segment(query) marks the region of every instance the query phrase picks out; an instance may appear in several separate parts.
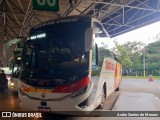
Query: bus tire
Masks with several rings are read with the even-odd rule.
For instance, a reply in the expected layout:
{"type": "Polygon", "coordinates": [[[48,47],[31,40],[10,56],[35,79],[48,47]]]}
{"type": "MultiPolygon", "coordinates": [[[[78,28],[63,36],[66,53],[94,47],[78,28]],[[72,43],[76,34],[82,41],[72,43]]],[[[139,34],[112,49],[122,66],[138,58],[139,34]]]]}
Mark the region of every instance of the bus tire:
{"type": "Polygon", "coordinates": [[[103,88],[102,90],[101,102],[100,105],[96,108],[99,109],[103,109],[104,108],[105,100],[105,93],[103,88]]]}
{"type": "Polygon", "coordinates": [[[115,91],[119,91],[119,87],[117,88],[116,89],[115,91]]]}

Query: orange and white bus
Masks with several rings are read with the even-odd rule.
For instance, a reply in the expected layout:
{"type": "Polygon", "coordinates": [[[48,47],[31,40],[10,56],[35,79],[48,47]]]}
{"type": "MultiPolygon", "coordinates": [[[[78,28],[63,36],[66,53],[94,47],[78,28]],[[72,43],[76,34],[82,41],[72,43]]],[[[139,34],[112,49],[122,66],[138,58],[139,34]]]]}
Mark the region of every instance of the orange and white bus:
{"type": "Polygon", "coordinates": [[[108,97],[113,91],[118,90],[121,83],[122,75],[122,66],[114,59],[118,52],[117,51],[116,47],[111,44],[107,33],[102,25],[96,18],[88,16],[71,16],[69,17],[61,18],[43,23],[34,27],[30,30],[30,34],[28,38],[25,43],[22,55],[22,66],[19,84],[19,88],[18,93],[20,101],[20,107],[31,110],[40,111],[49,111],[53,112],[58,111],[91,111],[98,107],[103,107],[104,99],[108,97]]]}

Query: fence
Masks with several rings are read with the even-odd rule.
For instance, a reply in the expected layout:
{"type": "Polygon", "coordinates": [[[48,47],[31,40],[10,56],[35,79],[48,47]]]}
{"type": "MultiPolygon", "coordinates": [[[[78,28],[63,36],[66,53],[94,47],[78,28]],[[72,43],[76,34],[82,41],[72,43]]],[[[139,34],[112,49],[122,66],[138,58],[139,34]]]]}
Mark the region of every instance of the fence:
{"type": "MultiPolygon", "coordinates": [[[[144,69],[136,68],[138,69],[132,68],[123,68],[122,74],[124,75],[122,76],[143,76],[144,74],[144,69]]],[[[149,68],[145,69],[145,74],[146,76],[151,75],[156,76],[160,76],[160,68],[149,68]]]]}

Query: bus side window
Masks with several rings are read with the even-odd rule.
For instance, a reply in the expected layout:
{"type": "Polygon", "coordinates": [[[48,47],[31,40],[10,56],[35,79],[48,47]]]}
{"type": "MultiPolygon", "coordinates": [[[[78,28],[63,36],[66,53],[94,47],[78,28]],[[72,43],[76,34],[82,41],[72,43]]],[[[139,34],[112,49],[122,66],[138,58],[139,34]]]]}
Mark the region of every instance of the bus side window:
{"type": "Polygon", "coordinates": [[[100,72],[99,73],[98,60],[98,45],[95,43],[92,49],[92,76],[98,76],[100,72]]]}
{"type": "Polygon", "coordinates": [[[108,38],[107,35],[104,30],[101,24],[96,22],[93,23],[95,29],[94,34],[94,42],[95,42],[97,46],[98,54],[97,52],[98,58],[97,56],[98,60],[97,59],[98,64],[97,64],[101,69],[103,62],[104,58],[106,57],[110,57],[111,53],[110,52],[109,46],[110,47],[107,43],[108,42],[108,38]]]}
{"type": "Polygon", "coordinates": [[[94,44],[92,51],[92,65],[96,66],[97,64],[96,60],[97,52],[96,54],[97,49],[96,51],[97,47],[96,48],[97,44],[94,44]]]}
{"type": "Polygon", "coordinates": [[[108,57],[113,59],[117,59],[117,57],[119,53],[117,48],[114,43],[112,39],[110,39],[107,35],[107,31],[106,33],[103,27],[100,23],[94,22],[93,25],[95,29],[94,33],[95,35],[93,36],[95,36],[94,40],[96,44],[97,42],[98,46],[98,63],[99,67],[102,67],[103,62],[104,58],[108,57]]]}

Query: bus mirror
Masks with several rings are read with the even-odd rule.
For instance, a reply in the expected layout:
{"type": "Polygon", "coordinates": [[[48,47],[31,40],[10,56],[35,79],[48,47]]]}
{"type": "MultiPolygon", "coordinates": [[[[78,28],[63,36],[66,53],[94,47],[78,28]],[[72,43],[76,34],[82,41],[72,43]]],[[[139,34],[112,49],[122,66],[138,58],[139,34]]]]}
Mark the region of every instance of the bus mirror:
{"type": "Polygon", "coordinates": [[[93,45],[93,29],[92,28],[88,28],[85,32],[85,51],[88,51],[92,49],[93,45]]]}

